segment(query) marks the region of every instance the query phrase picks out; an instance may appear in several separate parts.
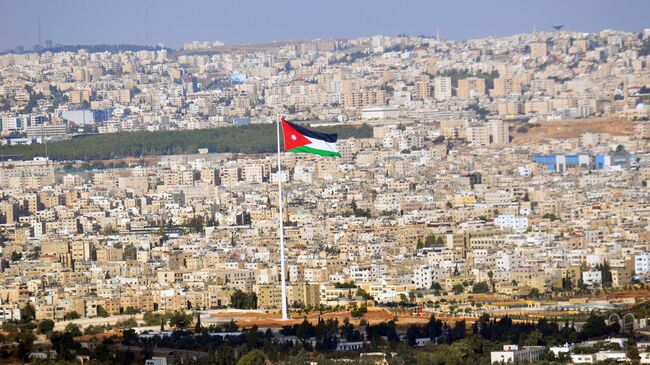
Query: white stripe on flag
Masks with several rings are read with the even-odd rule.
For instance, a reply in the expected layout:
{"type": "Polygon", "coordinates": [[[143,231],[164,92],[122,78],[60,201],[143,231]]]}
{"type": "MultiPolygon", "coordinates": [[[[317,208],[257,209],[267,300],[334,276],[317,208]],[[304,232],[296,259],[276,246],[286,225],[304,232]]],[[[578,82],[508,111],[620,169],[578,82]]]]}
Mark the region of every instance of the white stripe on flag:
{"type": "Polygon", "coordinates": [[[305,136],[311,143],[305,146],[311,148],[328,151],[334,152],[338,152],[337,148],[336,143],[331,143],[321,140],[314,138],[312,138],[305,136]]]}

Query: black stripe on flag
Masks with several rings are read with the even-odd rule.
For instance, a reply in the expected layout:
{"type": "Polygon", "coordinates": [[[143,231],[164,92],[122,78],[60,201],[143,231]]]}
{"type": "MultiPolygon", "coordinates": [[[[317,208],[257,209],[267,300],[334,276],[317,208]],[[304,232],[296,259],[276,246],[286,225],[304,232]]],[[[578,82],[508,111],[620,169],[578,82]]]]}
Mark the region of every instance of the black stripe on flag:
{"type": "Polygon", "coordinates": [[[337,134],[327,134],[313,131],[303,127],[299,125],[285,120],[285,122],[295,129],[297,131],[307,137],[313,138],[325,141],[325,142],[334,143],[337,141],[337,134]]]}

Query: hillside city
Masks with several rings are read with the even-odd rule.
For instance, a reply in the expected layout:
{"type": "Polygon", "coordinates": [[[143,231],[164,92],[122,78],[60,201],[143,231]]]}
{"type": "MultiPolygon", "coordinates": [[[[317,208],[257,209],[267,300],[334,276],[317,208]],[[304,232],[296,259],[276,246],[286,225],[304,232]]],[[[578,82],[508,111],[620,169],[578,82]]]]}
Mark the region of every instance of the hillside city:
{"type": "Polygon", "coordinates": [[[548,363],[650,362],[650,189],[650,28],[637,33],[612,30],[589,33],[562,30],[458,41],[429,36],[376,36],[353,39],[296,41],[230,46],[218,41],[188,43],[176,50],[160,47],[125,49],[57,49],[50,43],[33,51],[13,50],[0,54],[0,362],[110,364],[331,364],[339,362],[397,364],[548,363]],[[337,145],[341,158],[281,153],[282,169],[278,170],[275,129],[279,116],[312,129],[342,131],[337,145]],[[156,154],[145,148],[150,141],[190,131],[225,133],[253,146],[252,151],[171,138],[156,154]],[[278,225],[284,223],[289,322],[280,319],[281,298],[278,225]],[[96,159],[75,147],[93,138],[91,147],[108,157],[96,159]],[[283,182],[284,198],[278,199],[278,181],[283,182]],[[117,138],[120,151],[105,146],[117,138]],[[141,133],[142,139],[125,139],[129,133],[141,133]]]}

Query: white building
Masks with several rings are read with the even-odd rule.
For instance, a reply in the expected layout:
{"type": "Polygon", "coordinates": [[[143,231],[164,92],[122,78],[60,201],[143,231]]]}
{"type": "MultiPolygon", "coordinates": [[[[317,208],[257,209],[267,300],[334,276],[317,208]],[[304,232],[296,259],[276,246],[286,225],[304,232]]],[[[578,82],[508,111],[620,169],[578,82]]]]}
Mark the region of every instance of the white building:
{"type": "Polygon", "coordinates": [[[528,229],[529,223],[527,217],[521,217],[513,215],[500,215],[494,219],[494,224],[502,229],[508,228],[512,229],[517,233],[524,233],[528,229]]]}
{"type": "Polygon", "coordinates": [[[520,349],[518,345],[504,345],[503,351],[495,351],[491,352],[491,364],[510,363],[530,363],[538,360],[543,353],[545,348],[544,346],[527,346],[520,349]]]}
{"type": "Polygon", "coordinates": [[[145,365],[167,365],[167,358],[163,357],[152,357],[152,358],[145,361],[145,365]]]}
{"type": "Polygon", "coordinates": [[[575,364],[590,364],[595,363],[596,359],[596,358],[595,354],[571,354],[571,362],[575,364]]]}
{"type": "Polygon", "coordinates": [[[640,358],[640,363],[643,364],[650,364],[650,352],[643,352],[639,354],[640,358]]]}
{"type": "Polygon", "coordinates": [[[443,101],[451,98],[452,94],[452,85],[450,77],[435,77],[434,80],[434,95],[435,99],[439,101],[443,101]]]}
{"type": "Polygon", "coordinates": [[[625,351],[600,351],[595,354],[595,358],[596,362],[612,361],[615,362],[628,362],[629,360],[627,356],[625,351]]]}
{"type": "Polygon", "coordinates": [[[433,282],[433,271],[431,267],[427,265],[421,265],[414,268],[413,273],[413,282],[418,289],[429,289],[433,282]]]}
{"type": "Polygon", "coordinates": [[[560,346],[553,346],[548,349],[553,353],[555,357],[559,357],[561,353],[569,353],[576,347],[572,344],[565,343],[564,345],[560,346]]]}
{"type": "Polygon", "coordinates": [[[363,346],[363,342],[341,342],[337,344],[336,351],[355,351],[361,349],[363,346]]]}
{"type": "Polygon", "coordinates": [[[650,253],[642,253],[635,256],[635,273],[638,275],[644,275],[650,271],[650,253]]]}
{"type": "Polygon", "coordinates": [[[362,109],[361,114],[361,118],[365,120],[380,119],[396,119],[399,115],[399,110],[395,107],[381,107],[374,106],[370,107],[366,107],[362,109]]]}
{"type": "Polygon", "coordinates": [[[586,271],[582,272],[582,280],[585,285],[590,286],[600,286],[602,283],[602,271],[593,270],[591,271],[586,271]]]}
{"type": "Polygon", "coordinates": [[[496,259],[496,266],[498,270],[507,272],[510,271],[513,267],[513,258],[511,253],[503,253],[499,255],[498,255],[496,259]]]}

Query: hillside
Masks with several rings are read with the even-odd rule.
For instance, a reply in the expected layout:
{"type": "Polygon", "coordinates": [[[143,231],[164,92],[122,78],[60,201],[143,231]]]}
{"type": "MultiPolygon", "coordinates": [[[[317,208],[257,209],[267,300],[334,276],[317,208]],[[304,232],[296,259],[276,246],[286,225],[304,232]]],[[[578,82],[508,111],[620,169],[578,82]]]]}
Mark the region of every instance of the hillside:
{"type": "Polygon", "coordinates": [[[512,132],[513,144],[521,145],[542,143],[552,139],[559,139],[578,138],[583,134],[588,132],[597,133],[608,133],[612,135],[632,135],[634,132],[634,122],[618,118],[603,118],[599,119],[579,120],[541,122],[539,127],[529,128],[527,133],[512,132]]]}

